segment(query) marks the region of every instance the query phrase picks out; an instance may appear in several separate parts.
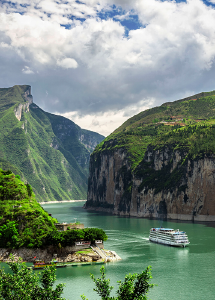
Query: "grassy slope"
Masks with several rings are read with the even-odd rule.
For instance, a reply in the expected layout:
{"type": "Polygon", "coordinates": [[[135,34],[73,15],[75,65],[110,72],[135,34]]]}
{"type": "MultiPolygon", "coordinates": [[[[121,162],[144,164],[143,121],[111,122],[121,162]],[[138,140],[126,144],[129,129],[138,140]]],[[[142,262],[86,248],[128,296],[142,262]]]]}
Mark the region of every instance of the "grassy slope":
{"type": "Polygon", "coordinates": [[[155,148],[161,148],[165,145],[171,144],[179,148],[185,148],[192,157],[196,157],[196,156],[206,152],[215,152],[215,145],[214,141],[215,133],[215,91],[207,93],[202,93],[185,99],[163,104],[163,105],[142,112],[128,120],[97,146],[94,153],[107,150],[111,151],[117,148],[123,148],[127,150],[130,162],[134,171],[143,159],[147,148],[151,144],[155,148]],[[159,122],[168,122],[167,126],[159,122]],[[169,126],[173,124],[175,122],[174,126],[169,126]],[[180,121],[175,121],[177,119],[180,121]]]}
{"type": "MultiPolygon", "coordinates": [[[[34,104],[30,105],[30,112],[26,113],[23,111],[21,121],[18,121],[14,113],[14,108],[21,103],[25,103],[24,99],[22,96],[28,86],[14,86],[16,87],[5,89],[0,89],[0,167],[6,169],[10,168],[14,172],[30,183],[33,188],[38,200],[82,199],[86,199],[87,181],[88,172],[86,166],[81,164],[77,159],[77,152],[85,160],[89,157],[90,153],[83,144],[79,142],[76,133],[72,134],[65,141],[61,141],[56,135],[55,128],[62,117],[56,116],[46,113],[34,104]]],[[[63,118],[76,126],[73,122],[63,118]]]]}

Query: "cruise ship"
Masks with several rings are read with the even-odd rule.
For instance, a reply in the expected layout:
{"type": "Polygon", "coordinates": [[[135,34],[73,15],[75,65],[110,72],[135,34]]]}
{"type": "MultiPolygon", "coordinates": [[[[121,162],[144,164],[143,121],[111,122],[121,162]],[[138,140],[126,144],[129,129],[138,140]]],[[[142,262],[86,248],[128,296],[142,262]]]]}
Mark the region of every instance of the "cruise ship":
{"type": "Polygon", "coordinates": [[[187,234],[183,231],[179,231],[179,229],[173,230],[175,229],[165,228],[151,228],[149,238],[150,241],[167,245],[172,246],[183,247],[188,246],[190,242],[189,242],[187,234]]]}

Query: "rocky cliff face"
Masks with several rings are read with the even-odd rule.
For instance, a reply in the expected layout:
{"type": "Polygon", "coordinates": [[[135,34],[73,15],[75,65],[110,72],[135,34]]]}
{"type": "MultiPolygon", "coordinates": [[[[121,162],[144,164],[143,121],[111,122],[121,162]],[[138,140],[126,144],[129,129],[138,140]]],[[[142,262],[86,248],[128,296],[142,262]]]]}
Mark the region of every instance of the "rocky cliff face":
{"type": "Polygon", "coordinates": [[[31,86],[26,86],[26,88],[23,94],[22,95],[23,99],[25,102],[26,103],[21,103],[17,105],[16,106],[14,110],[15,115],[18,120],[20,121],[22,116],[22,113],[25,112],[25,113],[29,112],[29,105],[33,103],[33,96],[31,94],[31,86]]]}
{"type": "Polygon", "coordinates": [[[188,158],[186,151],[176,150],[172,147],[168,146],[156,151],[149,146],[145,154],[144,158],[135,171],[131,171],[131,166],[129,162],[127,153],[122,147],[111,151],[104,151],[91,155],[90,166],[90,175],[88,185],[88,199],[86,205],[87,209],[93,209],[106,211],[121,215],[128,216],[184,220],[211,221],[215,221],[215,205],[214,201],[215,187],[215,155],[209,155],[197,158],[194,160],[188,158]]]}
{"type": "Polygon", "coordinates": [[[102,136],[99,134],[98,133],[83,129],[80,129],[78,133],[78,138],[81,143],[87,148],[90,153],[92,153],[97,145],[104,139],[104,136],[102,136]]]}
{"type": "MultiPolygon", "coordinates": [[[[78,164],[88,172],[89,166],[90,153],[95,149],[96,145],[100,143],[105,137],[97,133],[80,128],[79,126],[72,121],[61,116],[57,116],[52,114],[46,113],[52,125],[52,128],[56,137],[49,146],[53,147],[55,149],[59,149],[61,144],[63,145],[64,149],[70,152],[72,151],[74,157],[78,164]]],[[[69,159],[65,152],[67,159],[69,159]]],[[[34,107],[35,109],[35,104],[34,107]]]]}
{"type": "Polygon", "coordinates": [[[162,104],[160,107],[155,107],[144,111],[132,117],[125,122],[96,147],[90,159],[90,174],[88,184],[88,199],[85,206],[89,209],[104,210],[118,215],[170,219],[208,221],[215,221],[215,128],[215,91],[195,95],[181,100],[162,104]]]}

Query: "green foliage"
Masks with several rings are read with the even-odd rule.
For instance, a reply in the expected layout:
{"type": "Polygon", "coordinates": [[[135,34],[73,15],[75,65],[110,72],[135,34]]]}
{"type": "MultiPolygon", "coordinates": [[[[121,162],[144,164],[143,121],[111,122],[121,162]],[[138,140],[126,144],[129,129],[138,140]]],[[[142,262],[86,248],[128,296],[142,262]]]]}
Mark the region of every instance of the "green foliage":
{"type": "Polygon", "coordinates": [[[60,244],[62,247],[74,245],[75,241],[83,239],[89,241],[93,242],[96,240],[101,240],[105,241],[107,240],[107,236],[103,230],[98,228],[87,228],[83,229],[73,229],[61,232],[55,231],[50,232],[46,237],[44,243],[45,246],[52,245],[57,246],[60,244]]]}
{"type": "Polygon", "coordinates": [[[55,275],[56,269],[54,265],[53,266],[45,267],[44,271],[42,272],[42,276],[40,280],[41,284],[41,286],[37,286],[35,293],[32,299],[44,299],[44,300],[48,299],[52,300],[65,299],[61,297],[61,296],[63,292],[63,286],[64,288],[65,284],[58,284],[54,290],[53,287],[54,283],[56,280],[56,273],[55,275]]]}
{"type": "MultiPolygon", "coordinates": [[[[103,300],[146,300],[149,289],[155,285],[149,283],[150,279],[152,278],[151,273],[151,268],[147,266],[146,270],[139,274],[135,273],[126,275],[124,282],[119,281],[119,288],[117,292],[117,296],[115,297],[109,296],[113,288],[110,284],[110,280],[106,278],[105,273],[105,269],[103,266],[100,270],[101,274],[101,278],[96,279],[92,273],[91,277],[94,282],[96,286],[94,289],[101,298],[103,300]]],[[[82,296],[81,296],[83,300],[88,300],[83,294],[82,296]]]]}
{"type": "Polygon", "coordinates": [[[74,244],[76,240],[85,239],[93,242],[98,239],[107,240],[107,236],[102,229],[94,228],[89,228],[74,230],[68,230],[64,232],[58,232],[55,226],[57,220],[48,215],[48,214],[35,199],[31,186],[27,183],[26,185],[10,171],[4,171],[0,169],[0,198],[1,202],[0,209],[0,247],[15,248],[25,247],[30,248],[36,248],[51,245],[58,246],[60,243],[63,247],[74,244]]]}
{"type": "Polygon", "coordinates": [[[31,186],[29,186],[31,185],[27,183],[26,186],[28,194],[28,195],[30,198],[33,194],[33,190],[31,186]]]}
{"type": "Polygon", "coordinates": [[[1,202],[0,209],[0,247],[10,247],[14,248],[27,247],[31,248],[36,247],[41,247],[43,244],[43,240],[48,233],[56,229],[54,224],[58,221],[57,220],[49,216],[35,199],[30,184],[25,184],[10,171],[4,171],[0,169],[0,198],[1,202]]]}
{"type": "Polygon", "coordinates": [[[0,247],[4,247],[6,244],[6,247],[10,248],[11,247],[15,247],[17,243],[18,239],[18,232],[17,225],[15,221],[7,221],[7,223],[0,226],[0,247]]]}
{"type": "Polygon", "coordinates": [[[28,192],[26,187],[23,182],[21,182],[19,178],[15,177],[15,175],[10,171],[4,171],[0,169],[0,200],[20,200],[24,199],[28,197],[28,192]]]}
{"type": "Polygon", "coordinates": [[[0,272],[0,300],[55,300],[65,299],[61,297],[63,290],[64,284],[58,284],[53,290],[53,285],[56,280],[56,276],[55,274],[56,270],[55,266],[46,267],[42,272],[42,274],[35,274],[32,269],[28,269],[25,263],[15,262],[6,263],[9,265],[11,272],[7,274],[1,267],[0,272]]]}
{"type": "Polygon", "coordinates": [[[180,149],[187,152],[187,156],[193,159],[197,157],[201,157],[205,155],[210,154],[215,152],[215,142],[214,144],[215,136],[215,119],[211,119],[206,121],[173,130],[165,135],[157,137],[156,141],[153,142],[152,145],[155,149],[160,149],[165,146],[170,145],[174,145],[174,149],[180,149]]]}

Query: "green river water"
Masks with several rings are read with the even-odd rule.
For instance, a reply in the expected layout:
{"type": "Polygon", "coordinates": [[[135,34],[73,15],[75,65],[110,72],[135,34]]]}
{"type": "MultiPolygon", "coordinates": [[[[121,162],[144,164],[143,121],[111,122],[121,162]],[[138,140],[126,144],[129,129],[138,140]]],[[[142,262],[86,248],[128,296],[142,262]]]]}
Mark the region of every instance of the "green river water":
{"type": "MultiPolygon", "coordinates": [[[[78,203],[48,204],[42,206],[61,222],[74,222],[74,218],[85,224],[85,227],[98,227],[104,229],[108,236],[108,241],[105,242],[105,249],[114,250],[123,260],[105,265],[107,277],[110,279],[115,291],[117,288],[117,280],[123,280],[126,274],[131,273],[137,273],[142,271],[150,264],[152,268],[153,283],[158,284],[148,294],[149,299],[154,300],[185,300],[215,300],[215,229],[212,224],[206,226],[201,224],[169,222],[163,222],[161,226],[186,231],[190,242],[189,247],[183,248],[177,248],[148,242],[149,233],[150,227],[159,227],[162,223],[158,220],[153,220],[134,218],[126,218],[104,214],[89,212],[82,208],[84,202],[78,203]]],[[[88,274],[92,273],[98,278],[101,265],[70,267],[61,269],[57,269],[57,283],[65,283],[64,293],[64,297],[69,300],[81,300],[80,295],[85,294],[89,300],[96,300],[101,298],[93,291],[94,285],[88,274]]]]}

